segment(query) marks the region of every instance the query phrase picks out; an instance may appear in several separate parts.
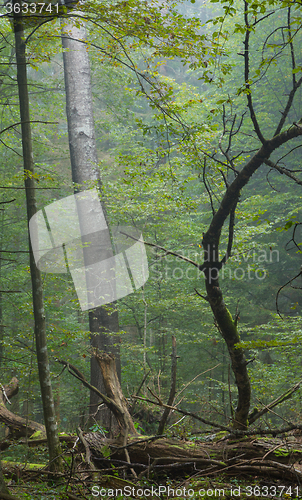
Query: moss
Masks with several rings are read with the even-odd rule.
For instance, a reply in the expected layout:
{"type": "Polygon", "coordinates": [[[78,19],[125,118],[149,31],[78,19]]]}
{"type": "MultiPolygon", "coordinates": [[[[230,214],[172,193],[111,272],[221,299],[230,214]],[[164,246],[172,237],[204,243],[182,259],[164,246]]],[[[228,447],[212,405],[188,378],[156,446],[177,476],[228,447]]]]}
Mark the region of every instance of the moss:
{"type": "Polygon", "coordinates": [[[281,448],[278,448],[278,449],[274,451],[274,455],[279,456],[288,456],[294,454],[302,454],[302,451],[300,450],[291,449],[289,450],[281,448]]]}
{"type": "Polygon", "coordinates": [[[216,442],[224,437],[229,434],[227,431],[221,431],[217,433],[214,438],[213,441],[216,442]]]}
{"type": "Polygon", "coordinates": [[[31,440],[38,439],[43,439],[45,438],[45,434],[41,431],[36,431],[35,433],[31,435],[29,439],[31,440]]]}
{"type": "Polygon", "coordinates": [[[30,463],[26,463],[11,461],[6,461],[2,460],[2,466],[3,468],[8,467],[8,468],[13,467],[19,468],[23,470],[39,470],[47,466],[47,464],[45,463],[38,464],[30,463]]]}
{"type": "Polygon", "coordinates": [[[184,448],[190,449],[196,447],[196,443],[194,442],[186,442],[188,443],[184,444],[184,448]]]}

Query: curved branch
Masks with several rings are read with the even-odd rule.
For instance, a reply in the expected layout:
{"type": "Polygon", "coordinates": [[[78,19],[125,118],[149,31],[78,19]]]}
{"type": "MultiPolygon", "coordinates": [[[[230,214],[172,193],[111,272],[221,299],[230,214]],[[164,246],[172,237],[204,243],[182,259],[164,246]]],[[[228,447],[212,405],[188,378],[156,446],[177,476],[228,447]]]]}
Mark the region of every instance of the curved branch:
{"type": "Polygon", "coordinates": [[[247,94],[247,99],[248,107],[250,112],[250,116],[254,126],[254,129],[258,137],[262,144],[266,143],[265,142],[265,138],[263,136],[259,126],[258,121],[256,117],[252,100],[250,84],[249,79],[249,40],[251,31],[251,27],[248,20],[248,2],[245,0],[244,5],[245,12],[244,13],[245,26],[246,30],[244,45],[244,53],[245,75],[245,86],[247,94]]]}
{"type": "Polygon", "coordinates": [[[282,290],[283,289],[289,284],[291,283],[297,278],[302,275],[302,269],[297,275],[290,279],[290,280],[280,287],[276,295],[276,308],[277,312],[281,319],[283,319],[278,306],[278,301],[279,295],[282,290]]]}
{"type": "Polygon", "coordinates": [[[220,206],[216,212],[212,220],[208,230],[205,234],[203,240],[203,245],[206,246],[211,243],[218,245],[220,238],[221,230],[225,221],[231,212],[234,200],[238,198],[241,190],[249,181],[251,177],[262,164],[269,158],[273,151],[294,138],[302,136],[302,127],[297,124],[297,126],[292,126],[287,130],[267,141],[262,146],[250,160],[246,164],[228,188],[221,202],[220,206]]]}
{"type": "Polygon", "coordinates": [[[297,82],[293,84],[293,87],[289,94],[287,103],[283,112],[282,111],[282,116],[274,134],[274,136],[278,135],[281,131],[287,117],[291,108],[296,92],[301,85],[302,83],[302,76],[297,82]]]}
{"type": "Polygon", "coordinates": [[[214,207],[212,195],[209,187],[207,184],[205,173],[206,171],[206,158],[204,158],[203,173],[203,182],[208,194],[210,201],[212,212],[214,216],[215,214],[215,209],[214,207]]]}

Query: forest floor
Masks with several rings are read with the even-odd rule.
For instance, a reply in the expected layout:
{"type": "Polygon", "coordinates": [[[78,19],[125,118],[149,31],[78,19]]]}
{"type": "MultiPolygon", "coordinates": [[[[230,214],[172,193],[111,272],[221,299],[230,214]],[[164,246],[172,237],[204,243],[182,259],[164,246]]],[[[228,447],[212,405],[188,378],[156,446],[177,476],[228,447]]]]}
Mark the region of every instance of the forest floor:
{"type": "Polygon", "coordinates": [[[193,447],[197,450],[203,450],[208,457],[215,455],[213,466],[186,461],[174,467],[174,462],[170,463],[170,468],[164,463],[153,466],[142,469],[142,464],[120,465],[104,455],[105,462],[93,461],[97,466],[97,470],[92,470],[94,466],[86,460],[85,450],[80,448],[72,450],[66,446],[63,456],[65,465],[65,473],[53,481],[43,466],[47,461],[45,446],[41,445],[30,449],[23,444],[16,444],[2,454],[2,463],[8,486],[12,495],[21,500],[92,500],[96,498],[110,500],[159,499],[163,500],[178,499],[183,500],[188,498],[211,500],[251,499],[298,500],[302,499],[302,436],[285,436],[278,438],[254,437],[233,441],[221,439],[214,443],[199,441],[177,441],[179,445],[193,447]],[[217,471],[218,457],[221,467],[217,471]],[[37,467],[29,467],[35,462],[37,467]],[[257,449],[258,456],[254,456],[257,449]]]}

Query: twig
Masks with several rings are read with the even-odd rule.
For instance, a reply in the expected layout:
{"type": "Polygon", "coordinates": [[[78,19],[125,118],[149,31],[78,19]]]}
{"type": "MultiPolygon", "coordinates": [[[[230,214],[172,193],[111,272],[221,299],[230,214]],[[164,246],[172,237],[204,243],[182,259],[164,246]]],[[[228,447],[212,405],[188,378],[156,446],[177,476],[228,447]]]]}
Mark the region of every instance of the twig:
{"type": "MultiPolygon", "coordinates": [[[[140,391],[149,375],[151,371],[150,369],[144,376],[141,383],[138,388],[135,395],[138,396],[140,391]]],[[[135,400],[129,411],[130,415],[133,415],[134,410],[136,403],[137,400],[135,400]]]]}
{"type": "Polygon", "coordinates": [[[200,266],[199,264],[184,256],[172,251],[170,251],[161,246],[141,240],[133,236],[123,232],[124,231],[119,231],[121,235],[122,234],[136,241],[145,245],[150,246],[156,248],[165,252],[164,256],[168,255],[172,255],[199,268],[200,266]]]}
{"type": "Polygon", "coordinates": [[[220,429],[231,433],[233,432],[231,428],[222,425],[208,420],[201,417],[200,417],[194,413],[179,409],[177,407],[173,406],[169,406],[162,403],[156,395],[152,393],[152,391],[148,388],[153,396],[157,399],[158,399],[158,402],[150,400],[149,399],[136,396],[137,399],[151,403],[155,405],[166,407],[174,411],[187,416],[190,416],[195,419],[200,421],[205,424],[215,428],[216,427],[220,429]]]}
{"type": "Polygon", "coordinates": [[[30,120],[29,122],[27,121],[18,122],[13,124],[9,126],[4,129],[1,130],[0,133],[1,134],[12,128],[13,128],[18,125],[21,125],[25,123],[35,123],[52,124],[58,124],[58,122],[53,122],[37,120],[30,120]]]}
{"type": "Polygon", "coordinates": [[[302,180],[298,179],[289,169],[282,167],[281,167],[276,163],[272,162],[270,159],[266,159],[265,158],[264,163],[273,169],[277,170],[279,173],[283,175],[283,174],[295,181],[298,185],[302,185],[302,180]]]}
{"type": "Polygon", "coordinates": [[[263,415],[279,404],[285,401],[290,398],[291,398],[292,394],[297,391],[300,387],[302,380],[296,384],[268,405],[260,411],[255,414],[249,419],[249,423],[251,424],[253,423],[263,415]]]}
{"type": "MultiPolygon", "coordinates": [[[[125,453],[126,459],[129,464],[131,464],[131,462],[128,450],[127,449],[126,443],[127,443],[128,432],[128,428],[126,425],[126,428],[124,430],[123,447],[125,453]]],[[[130,469],[135,479],[136,478],[137,480],[137,475],[134,469],[131,467],[130,469]]]]}
{"type": "Polygon", "coordinates": [[[194,288],[194,290],[198,296],[199,296],[208,302],[209,302],[209,298],[208,297],[201,294],[200,294],[196,288],[194,288]]]}
{"type": "MultiPolygon", "coordinates": [[[[183,389],[181,389],[181,391],[177,393],[177,397],[192,383],[199,377],[202,375],[206,374],[208,372],[213,370],[221,365],[221,363],[218,364],[212,368],[208,369],[205,371],[195,376],[192,380],[187,383],[183,389]]],[[[174,405],[176,406],[180,403],[178,403],[174,405]]]]}
{"type": "Polygon", "coordinates": [[[147,478],[149,481],[149,475],[153,468],[156,466],[159,459],[157,458],[152,462],[153,463],[149,465],[146,470],[143,470],[138,476],[139,481],[145,474],[147,474],[147,478]]]}

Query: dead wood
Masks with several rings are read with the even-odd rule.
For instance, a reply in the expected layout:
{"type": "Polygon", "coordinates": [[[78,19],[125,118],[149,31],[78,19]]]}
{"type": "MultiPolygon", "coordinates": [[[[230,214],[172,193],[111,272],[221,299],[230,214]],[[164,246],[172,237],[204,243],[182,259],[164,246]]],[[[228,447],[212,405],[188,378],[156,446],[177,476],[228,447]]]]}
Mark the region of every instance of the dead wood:
{"type": "Polygon", "coordinates": [[[112,412],[117,420],[122,438],[129,433],[137,436],[137,433],[132,418],[129,412],[127,402],[123,394],[117,374],[114,355],[106,353],[101,353],[96,350],[93,353],[100,368],[103,376],[105,388],[107,395],[105,395],[87,381],[84,375],[73,365],[62,360],[56,360],[61,364],[67,367],[70,374],[79,380],[86,387],[97,394],[100,398],[112,412]]]}
{"type": "MultiPolygon", "coordinates": [[[[160,398],[150,391],[157,402],[135,396],[135,399],[147,401],[162,407],[168,412],[173,411],[190,416],[204,423],[225,431],[225,437],[217,443],[201,442],[187,442],[158,436],[146,437],[140,437],[134,428],[133,422],[116,373],[114,357],[107,353],[93,352],[103,376],[106,395],[101,394],[99,390],[91,386],[77,368],[67,363],[60,361],[77,378],[87,387],[97,393],[101,399],[114,414],[119,424],[121,432],[117,440],[107,439],[100,433],[88,433],[84,435],[86,454],[88,445],[91,455],[91,459],[98,469],[108,469],[112,465],[130,471],[134,477],[140,477],[146,473],[149,477],[150,472],[160,474],[167,470],[171,474],[199,473],[208,475],[220,473],[232,475],[263,475],[274,478],[278,477],[289,478],[296,481],[302,479],[302,473],[293,467],[294,463],[302,459],[302,445],[293,438],[289,439],[270,438],[264,439],[254,437],[257,431],[241,431],[206,420],[196,414],[182,410],[172,405],[165,405],[160,398]],[[253,433],[252,439],[246,436],[253,433]],[[242,437],[236,440],[236,435],[242,437]]],[[[173,386],[170,393],[174,400],[173,386]]],[[[261,429],[258,434],[266,434],[261,429]]],[[[278,434],[278,428],[272,434],[278,434]]]]}
{"type": "MultiPolygon", "coordinates": [[[[139,395],[140,391],[149,375],[151,372],[151,370],[149,370],[144,376],[137,390],[135,395],[137,396],[139,395]]],[[[134,414],[134,410],[137,402],[137,400],[135,399],[129,410],[130,415],[132,415],[134,414]]]]}
{"type": "Polygon", "coordinates": [[[92,452],[92,458],[99,469],[108,468],[111,464],[118,467],[126,467],[129,471],[133,470],[141,476],[152,471],[157,475],[169,470],[170,475],[174,471],[179,475],[199,472],[208,475],[223,473],[230,475],[255,475],[288,479],[295,481],[302,480],[302,475],[300,471],[294,468],[293,464],[302,459],[302,445],[293,438],[289,439],[248,439],[235,442],[230,440],[216,443],[186,442],[174,439],[160,438],[156,439],[150,438],[129,438],[127,448],[130,461],[125,461],[123,446],[118,446],[115,441],[106,439],[99,433],[87,433],[85,438],[92,452]]]}
{"type": "Polygon", "coordinates": [[[10,398],[17,394],[19,389],[19,383],[17,378],[13,377],[11,381],[3,387],[1,383],[0,400],[0,421],[4,422],[10,429],[11,433],[14,437],[30,436],[39,430],[44,436],[46,432],[44,425],[30,420],[28,420],[13,413],[6,408],[5,404],[10,402],[10,398]]]}
{"type": "Polygon", "coordinates": [[[287,391],[261,410],[255,411],[255,410],[250,414],[248,419],[250,425],[253,423],[262,416],[278,405],[291,398],[294,393],[300,388],[302,381],[300,381],[289,389],[287,391]]]}
{"type": "MultiPolygon", "coordinates": [[[[201,417],[195,413],[190,412],[180,409],[175,406],[165,405],[158,396],[148,387],[149,392],[157,399],[157,401],[151,400],[147,398],[143,397],[135,396],[131,396],[135,399],[150,403],[154,405],[161,406],[169,409],[186,416],[189,416],[205,424],[218,429],[229,432],[231,434],[233,431],[231,428],[221,424],[210,421],[201,417]]],[[[241,431],[241,435],[244,435],[245,431],[241,431]]],[[[234,433],[238,431],[234,430],[234,433]]]]}
{"type": "Polygon", "coordinates": [[[148,389],[152,395],[157,401],[151,400],[147,398],[143,397],[136,396],[132,396],[133,398],[159,406],[166,407],[174,411],[183,415],[188,416],[214,428],[220,429],[229,433],[225,438],[245,436],[264,435],[264,436],[269,435],[275,436],[287,433],[294,430],[298,430],[302,431],[302,425],[300,424],[289,423],[286,427],[267,429],[256,428],[247,430],[235,429],[208,420],[201,417],[195,413],[190,412],[180,409],[176,406],[171,406],[164,404],[156,394],[148,387],[148,389]]]}
{"type": "Polygon", "coordinates": [[[85,449],[85,461],[88,465],[89,467],[92,471],[96,471],[96,468],[91,460],[91,452],[87,442],[83,435],[83,433],[80,427],[78,427],[78,436],[85,449]]]}
{"type": "Polygon", "coordinates": [[[114,407],[113,412],[115,417],[119,423],[125,434],[137,435],[138,434],[134,426],[134,424],[128,408],[128,404],[123,394],[117,373],[114,355],[104,352],[100,352],[94,349],[93,354],[101,371],[107,396],[110,400],[114,402],[114,407]]]}
{"type": "MultiPolygon", "coordinates": [[[[19,442],[25,444],[30,447],[34,447],[39,445],[42,444],[46,444],[47,442],[47,438],[35,438],[31,437],[30,439],[20,439],[19,442]]],[[[71,448],[74,444],[77,439],[77,437],[73,435],[68,435],[62,434],[64,435],[59,435],[59,441],[67,444],[68,448],[71,448]]],[[[0,451],[2,448],[1,449],[2,442],[0,442],[0,443],[0,451]]]]}

